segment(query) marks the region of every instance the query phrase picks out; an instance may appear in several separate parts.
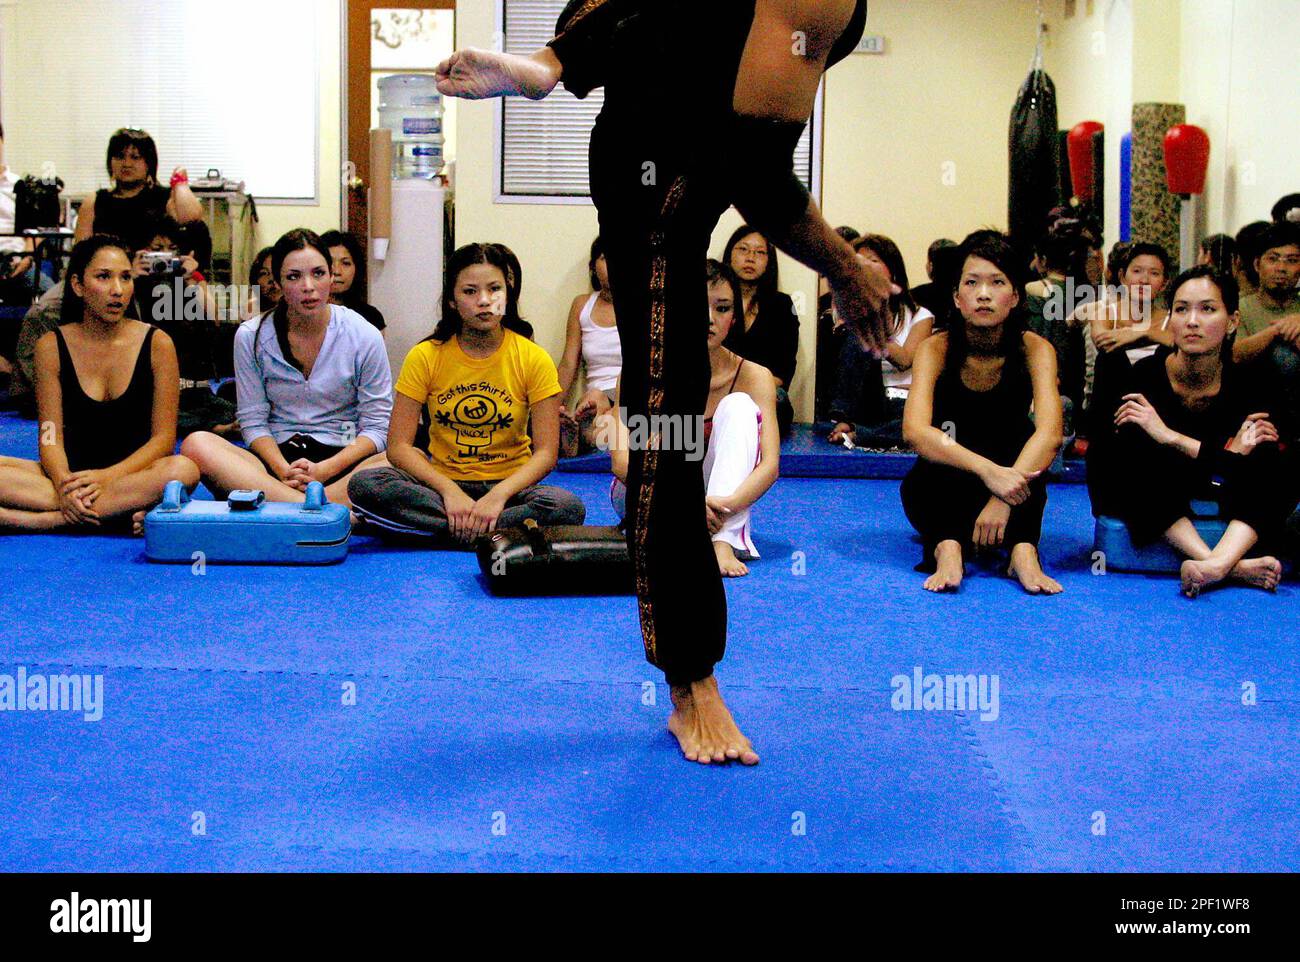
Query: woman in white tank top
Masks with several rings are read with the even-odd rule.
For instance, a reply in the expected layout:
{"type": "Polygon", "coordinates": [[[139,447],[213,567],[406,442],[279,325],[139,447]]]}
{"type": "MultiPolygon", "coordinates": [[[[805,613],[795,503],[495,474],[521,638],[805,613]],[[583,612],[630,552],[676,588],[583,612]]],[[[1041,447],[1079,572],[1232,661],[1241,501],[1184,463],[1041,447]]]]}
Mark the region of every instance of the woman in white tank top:
{"type": "Polygon", "coordinates": [[[561,417],[561,456],[569,457],[595,449],[593,421],[611,409],[622,364],[622,355],[605,259],[600,238],[592,243],[589,269],[593,293],[574,297],[569,314],[564,354],[558,366],[562,402],[561,417]],[[580,365],[585,369],[585,391],[575,406],[571,401],[580,365]]]}

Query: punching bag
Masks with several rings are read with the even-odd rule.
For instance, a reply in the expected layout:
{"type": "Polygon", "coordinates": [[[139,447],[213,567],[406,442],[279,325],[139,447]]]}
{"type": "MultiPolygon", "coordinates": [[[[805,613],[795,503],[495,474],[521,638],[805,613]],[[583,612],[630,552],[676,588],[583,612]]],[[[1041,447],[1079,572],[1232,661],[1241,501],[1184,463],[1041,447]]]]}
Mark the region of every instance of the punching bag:
{"type": "Polygon", "coordinates": [[[1045,230],[1047,213],[1062,203],[1055,85],[1045,71],[1036,66],[1023,83],[1011,114],[1009,138],[1009,189],[1008,228],[1013,241],[1021,251],[1030,252],[1045,230]]]}

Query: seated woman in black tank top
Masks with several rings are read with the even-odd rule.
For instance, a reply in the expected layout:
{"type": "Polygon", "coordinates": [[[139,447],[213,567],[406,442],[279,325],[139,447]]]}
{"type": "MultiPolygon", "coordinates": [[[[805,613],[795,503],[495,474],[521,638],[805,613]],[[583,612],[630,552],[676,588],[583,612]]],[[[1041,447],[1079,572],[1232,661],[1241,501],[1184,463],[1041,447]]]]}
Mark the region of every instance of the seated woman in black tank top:
{"type": "Polygon", "coordinates": [[[1008,548],[1009,571],[1030,594],[1056,594],[1063,589],[1041,569],[1037,548],[1046,496],[1045,472],[1062,443],[1062,406],[1056,385],[1057,367],[1052,343],[1026,330],[1019,308],[1025,302],[1016,256],[1005,236],[988,230],[970,234],[959,251],[962,266],[953,300],[962,318],[950,331],[928,338],[917,350],[903,424],[904,436],[920,457],[902,484],[901,494],[907,517],[922,537],[925,551],[919,569],[934,572],[923,586],[930,591],[955,590],[963,580],[963,552],[973,548],[1008,548]]]}
{"type": "Polygon", "coordinates": [[[70,261],[61,327],[44,335],[36,345],[36,360],[40,461],[0,457],[0,527],[36,531],[67,527],[95,527],[113,519],[126,519],[159,501],[168,482],[178,479],[191,489],[199,480],[198,470],[188,459],[174,455],[179,389],[177,356],[171,340],[163,332],[128,316],[133,290],[131,264],[125,246],[113,237],[96,236],[75,246],[70,261]]]}
{"type": "MultiPolygon", "coordinates": [[[[706,520],[720,572],[725,577],[743,577],[750,572],[745,562],[760,558],[752,536],[751,509],[771,487],[779,475],[780,443],[776,386],[769,369],[736,355],[724,343],[744,301],[736,274],[720,262],[709,259],[706,264],[710,318],[708,334],[710,389],[701,431],[690,431],[689,438],[697,443],[706,485],[706,520]]],[[[621,519],[626,513],[626,481],[629,458],[627,427],[617,420],[619,407],[596,420],[598,438],[609,442],[614,480],[610,496],[621,519]]]]}

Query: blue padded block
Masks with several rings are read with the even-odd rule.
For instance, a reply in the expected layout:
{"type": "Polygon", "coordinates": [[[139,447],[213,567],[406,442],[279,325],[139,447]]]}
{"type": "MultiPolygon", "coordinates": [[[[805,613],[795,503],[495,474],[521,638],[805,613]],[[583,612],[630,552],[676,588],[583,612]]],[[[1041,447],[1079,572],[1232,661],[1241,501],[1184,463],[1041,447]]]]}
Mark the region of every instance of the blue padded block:
{"type": "Polygon", "coordinates": [[[305,505],[265,502],[249,510],[235,510],[232,501],[192,501],[179,481],[168,484],[162,502],[147,514],[144,522],[146,557],[152,561],[191,564],[199,551],[206,562],[219,563],[310,565],[333,564],[346,558],[351,527],[348,508],[327,502],[322,484],[313,481],[307,488],[305,505]]]}
{"type": "MultiPolygon", "coordinates": [[[[1095,522],[1094,551],[1103,552],[1106,568],[1119,571],[1160,574],[1178,574],[1184,558],[1162,540],[1143,547],[1135,546],[1123,520],[1101,515],[1095,522]]],[[[1207,544],[1214,545],[1223,535],[1228,525],[1225,521],[1212,518],[1193,518],[1193,524],[1207,544]]]]}

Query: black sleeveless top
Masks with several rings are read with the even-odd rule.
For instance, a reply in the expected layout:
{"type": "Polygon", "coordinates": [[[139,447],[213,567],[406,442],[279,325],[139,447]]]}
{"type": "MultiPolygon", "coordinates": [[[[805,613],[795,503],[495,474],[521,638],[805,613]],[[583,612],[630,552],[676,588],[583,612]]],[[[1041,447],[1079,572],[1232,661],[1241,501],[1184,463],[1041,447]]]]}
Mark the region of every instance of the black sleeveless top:
{"type": "Polygon", "coordinates": [[[142,189],[137,195],[128,198],[116,197],[109,189],[102,189],[97,192],[94,205],[94,233],[99,234],[110,234],[124,241],[135,251],[147,248],[155,235],[158,226],[166,216],[166,207],[171,192],[165,187],[156,185],[142,189]]]}
{"type": "Polygon", "coordinates": [[[150,325],[140,349],[129,385],[121,395],[103,402],[88,397],[82,388],[62,331],[56,327],[55,333],[59,351],[64,433],[63,441],[70,471],[102,469],[121,462],[149,441],[152,434],[152,420],[154,380],[151,364],[151,344],[156,328],[150,325]]]}
{"type": "Polygon", "coordinates": [[[1012,465],[1035,430],[1030,413],[1033,396],[1032,382],[1024,356],[1018,353],[1006,358],[998,384],[985,391],[972,390],[961,380],[960,370],[950,370],[946,365],[936,382],[933,407],[932,426],[944,431],[958,444],[1003,466],[1012,465]]]}

